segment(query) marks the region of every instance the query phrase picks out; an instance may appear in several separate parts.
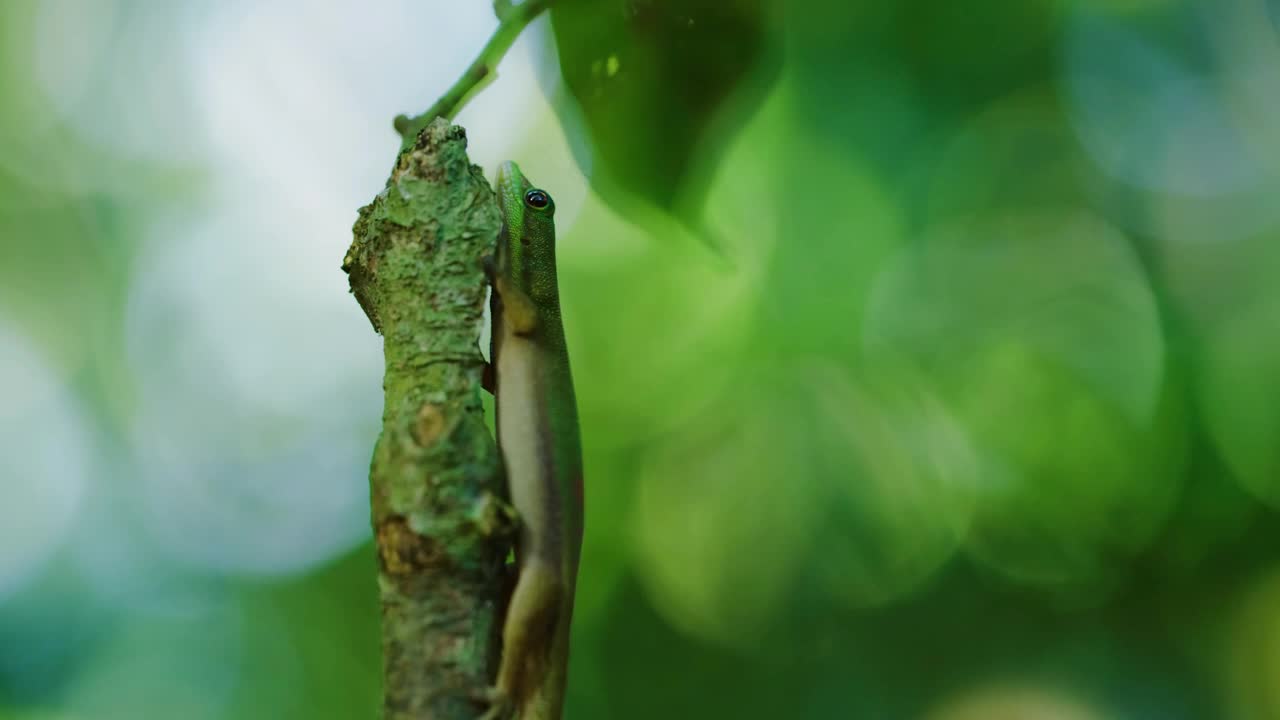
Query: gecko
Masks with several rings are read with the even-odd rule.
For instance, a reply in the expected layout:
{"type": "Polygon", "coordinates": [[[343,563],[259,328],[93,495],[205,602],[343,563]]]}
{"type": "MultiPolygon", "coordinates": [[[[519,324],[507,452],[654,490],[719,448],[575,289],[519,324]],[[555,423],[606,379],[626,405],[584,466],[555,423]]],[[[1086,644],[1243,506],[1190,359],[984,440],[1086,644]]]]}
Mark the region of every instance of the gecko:
{"type": "Polygon", "coordinates": [[[514,162],[506,162],[499,170],[496,183],[502,223],[496,254],[486,265],[493,287],[491,299],[492,327],[490,357],[484,385],[495,397],[497,441],[519,525],[515,552],[517,577],[503,622],[501,658],[487,718],[514,716],[520,720],[560,720],[567,678],[570,626],[583,531],[582,453],[575,396],[561,314],[555,252],[554,202],[548,193],[533,186],[514,162]]]}

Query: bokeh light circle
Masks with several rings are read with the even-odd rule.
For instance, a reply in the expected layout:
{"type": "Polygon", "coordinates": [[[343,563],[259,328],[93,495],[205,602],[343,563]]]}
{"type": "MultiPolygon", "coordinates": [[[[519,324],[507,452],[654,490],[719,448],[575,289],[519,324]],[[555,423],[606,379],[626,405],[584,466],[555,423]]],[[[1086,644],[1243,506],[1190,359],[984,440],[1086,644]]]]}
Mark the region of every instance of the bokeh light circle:
{"type": "Polygon", "coordinates": [[[228,215],[188,229],[158,225],[156,242],[140,263],[129,306],[129,357],[139,396],[131,437],[140,467],[136,492],[147,525],[164,551],[198,567],[271,573],[301,570],[330,558],[368,536],[367,468],[379,416],[381,363],[378,343],[358,307],[344,292],[335,259],[315,254],[311,240],[326,232],[305,233],[297,223],[266,233],[250,222],[228,215]]]}
{"type": "Polygon", "coordinates": [[[1179,493],[1184,429],[1177,408],[1166,406],[1164,344],[1155,301],[1140,264],[1119,233],[1095,216],[1078,210],[1007,213],[990,212],[938,225],[885,269],[870,305],[865,340],[868,353],[885,365],[905,364],[916,368],[933,383],[970,439],[978,458],[977,506],[966,549],[983,564],[1019,582],[1053,586],[1092,583],[1114,569],[1115,552],[1134,553],[1155,537],[1179,493]]]}
{"type": "Polygon", "coordinates": [[[1190,57],[1177,53],[1139,29],[1087,11],[1076,11],[1069,23],[1064,61],[1066,95],[1072,119],[1082,141],[1096,162],[1114,176],[1146,190],[1203,196],[1235,192],[1256,183],[1268,173],[1262,157],[1251,148],[1237,120],[1224,105],[1220,91],[1209,72],[1190,57]]]}
{"type": "Polygon", "coordinates": [[[88,4],[67,0],[40,0],[32,30],[36,40],[32,45],[34,73],[58,120],[74,129],[77,135],[113,155],[172,165],[186,165],[199,160],[205,148],[191,130],[201,124],[191,101],[192,86],[186,81],[187,28],[199,25],[205,9],[196,4],[174,3],[143,8],[112,0],[88,4]]]}
{"type": "Polygon", "coordinates": [[[1273,326],[1280,313],[1280,295],[1272,292],[1247,304],[1235,307],[1231,313],[1203,331],[1203,351],[1198,392],[1210,434],[1237,479],[1255,497],[1274,508],[1280,508],[1280,401],[1280,334],[1261,330],[1273,326]]]}
{"type": "Polygon", "coordinates": [[[813,381],[811,400],[816,408],[813,419],[814,486],[825,509],[814,521],[822,529],[813,549],[819,560],[809,566],[838,604],[855,608],[883,606],[900,600],[925,583],[960,548],[970,523],[977,494],[978,463],[965,431],[933,387],[906,368],[866,366],[850,369],[830,363],[801,365],[799,372],[813,381]]]}
{"type": "Polygon", "coordinates": [[[82,409],[64,380],[57,375],[30,341],[4,318],[0,319],[0,397],[4,397],[0,407],[0,601],[29,581],[64,544],[82,508],[82,500],[90,481],[93,437],[82,409]]]}
{"type": "Polygon", "coordinates": [[[962,692],[942,702],[924,716],[924,720],[1128,720],[1099,708],[1090,700],[1060,688],[1024,683],[1009,682],[985,685],[962,692]]]}
{"type": "MultiPolygon", "coordinates": [[[[152,717],[187,718],[191,720],[219,720],[224,717],[243,678],[245,648],[248,640],[244,632],[245,621],[239,606],[225,599],[198,612],[175,616],[133,616],[122,621],[96,649],[93,659],[64,689],[64,706],[87,717],[113,719],[152,717]]],[[[277,667],[282,686],[297,682],[289,666],[277,667]]]]}
{"type": "Polygon", "coordinates": [[[1280,569],[1272,568],[1260,574],[1248,584],[1231,609],[1223,634],[1225,652],[1223,658],[1222,690],[1230,711],[1229,717],[1245,720],[1267,720],[1280,716],[1280,685],[1275,679],[1280,676],[1280,569]]]}
{"type": "Polygon", "coordinates": [[[777,396],[766,391],[753,398],[726,397],[672,438],[642,466],[632,520],[640,578],[657,608],[677,627],[714,643],[745,649],[760,644],[787,605],[789,587],[807,547],[811,530],[811,496],[803,490],[814,469],[804,453],[804,430],[776,404],[777,396]]]}

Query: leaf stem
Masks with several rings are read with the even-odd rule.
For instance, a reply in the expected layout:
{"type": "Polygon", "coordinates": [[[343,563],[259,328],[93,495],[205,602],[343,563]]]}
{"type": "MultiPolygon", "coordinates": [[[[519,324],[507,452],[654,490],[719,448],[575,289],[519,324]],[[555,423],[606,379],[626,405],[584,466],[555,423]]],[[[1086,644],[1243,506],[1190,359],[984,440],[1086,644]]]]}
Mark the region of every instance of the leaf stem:
{"type": "Polygon", "coordinates": [[[423,114],[412,117],[401,115],[396,117],[394,123],[395,128],[402,138],[402,147],[408,147],[427,125],[437,117],[443,117],[451,121],[471,97],[496,77],[497,67],[516,39],[529,23],[550,6],[553,0],[525,0],[517,6],[507,2],[495,3],[495,9],[499,14],[500,24],[474,61],[457,81],[423,114]]]}

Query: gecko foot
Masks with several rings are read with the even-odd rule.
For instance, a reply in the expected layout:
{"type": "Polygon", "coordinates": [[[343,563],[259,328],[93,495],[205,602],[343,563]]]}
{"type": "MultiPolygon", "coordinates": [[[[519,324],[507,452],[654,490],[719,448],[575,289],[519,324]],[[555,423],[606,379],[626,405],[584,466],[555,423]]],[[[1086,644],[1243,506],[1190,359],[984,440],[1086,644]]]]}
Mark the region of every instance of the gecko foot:
{"type": "Polygon", "coordinates": [[[485,491],[471,509],[470,517],[485,537],[499,536],[513,536],[519,526],[519,515],[511,504],[493,493],[485,491]]]}
{"type": "Polygon", "coordinates": [[[489,687],[472,697],[474,701],[489,708],[477,720],[508,720],[511,716],[513,709],[509,696],[497,687],[489,687]]]}

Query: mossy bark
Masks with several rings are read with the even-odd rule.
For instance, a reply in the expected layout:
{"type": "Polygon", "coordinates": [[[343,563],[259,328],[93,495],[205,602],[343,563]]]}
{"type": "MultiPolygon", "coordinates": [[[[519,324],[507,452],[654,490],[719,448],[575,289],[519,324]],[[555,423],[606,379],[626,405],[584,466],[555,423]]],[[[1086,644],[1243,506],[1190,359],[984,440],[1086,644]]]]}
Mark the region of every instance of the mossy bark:
{"type": "Polygon", "coordinates": [[[497,201],[480,168],[468,162],[465,131],[441,119],[427,126],[399,158],[385,190],[360,211],[344,266],[354,294],[384,340],[385,368],[383,429],[374,452],[370,476],[373,526],[378,550],[384,660],[384,705],[386,720],[474,718],[497,661],[504,563],[510,544],[496,444],[484,422],[479,386],[484,362],[478,347],[486,289],[483,258],[493,252],[501,224],[497,201]]]}

